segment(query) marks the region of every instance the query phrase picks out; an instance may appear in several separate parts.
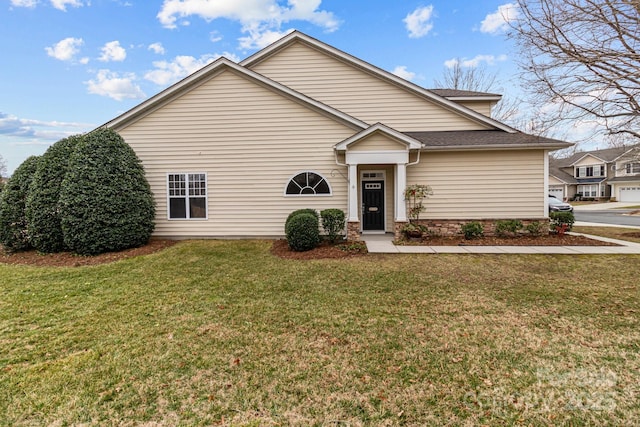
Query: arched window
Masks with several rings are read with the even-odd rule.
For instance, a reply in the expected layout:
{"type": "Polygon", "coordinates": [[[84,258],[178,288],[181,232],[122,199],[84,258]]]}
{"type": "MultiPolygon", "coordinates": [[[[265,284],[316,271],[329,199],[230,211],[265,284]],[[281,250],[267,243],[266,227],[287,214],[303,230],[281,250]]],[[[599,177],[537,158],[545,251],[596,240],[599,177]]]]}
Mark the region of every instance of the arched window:
{"type": "Polygon", "coordinates": [[[326,179],[317,173],[316,172],[305,172],[299,173],[292,178],[287,185],[285,193],[286,195],[299,196],[327,195],[331,195],[331,189],[326,179]]]}

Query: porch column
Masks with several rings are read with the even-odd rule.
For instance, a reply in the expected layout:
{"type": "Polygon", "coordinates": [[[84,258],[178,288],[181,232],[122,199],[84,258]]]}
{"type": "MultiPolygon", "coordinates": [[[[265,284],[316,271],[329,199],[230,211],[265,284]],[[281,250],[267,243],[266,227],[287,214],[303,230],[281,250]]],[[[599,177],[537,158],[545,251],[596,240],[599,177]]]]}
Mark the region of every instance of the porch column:
{"type": "Polygon", "coordinates": [[[395,170],[395,211],[396,215],[395,222],[407,222],[406,205],[403,194],[407,184],[406,173],[406,164],[402,163],[397,163],[395,170]]]}
{"type": "Polygon", "coordinates": [[[349,209],[349,213],[348,222],[359,222],[358,209],[358,185],[357,168],[357,164],[349,164],[349,186],[348,191],[349,209]]]}

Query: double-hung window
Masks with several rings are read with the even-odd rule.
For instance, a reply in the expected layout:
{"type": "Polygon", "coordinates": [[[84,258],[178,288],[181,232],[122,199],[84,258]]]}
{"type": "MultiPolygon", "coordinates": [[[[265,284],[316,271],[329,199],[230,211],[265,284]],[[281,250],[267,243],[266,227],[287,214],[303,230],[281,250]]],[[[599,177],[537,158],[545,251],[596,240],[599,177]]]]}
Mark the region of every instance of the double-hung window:
{"type": "Polygon", "coordinates": [[[640,172],[640,163],[627,163],[625,167],[627,175],[628,174],[639,174],[640,172]]]}
{"type": "Polygon", "coordinates": [[[205,173],[169,173],[167,177],[168,191],[168,219],[207,219],[207,178],[205,173]]]}

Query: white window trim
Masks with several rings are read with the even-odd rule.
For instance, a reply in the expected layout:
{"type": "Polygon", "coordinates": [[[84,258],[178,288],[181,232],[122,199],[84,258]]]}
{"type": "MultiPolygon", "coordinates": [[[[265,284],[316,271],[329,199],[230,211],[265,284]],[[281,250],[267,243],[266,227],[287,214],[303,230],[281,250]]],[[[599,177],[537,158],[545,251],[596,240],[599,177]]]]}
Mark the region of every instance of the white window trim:
{"type": "Polygon", "coordinates": [[[332,187],[328,179],[322,174],[314,170],[300,170],[290,176],[286,181],[283,192],[284,197],[290,197],[294,198],[299,197],[331,197],[333,194],[332,187]],[[303,173],[312,173],[321,177],[326,183],[329,189],[329,194],[287,194],[287,188],[292,180],[297,176],[303,173]]]}
{"type": "MultiPolygon", "coordinates": [[[[168,172],[165,179],[166,187],[167,203],[166,201],[167,219],[170,221],[204,221],[208,220],[209,209],[208,200],[209,191],[208,176],[206,172],[188,171],[181,171],[177,172],[168,172]],[[170,213],[170,200],[171,198],[169,188],[169,175],[186,175],[186,210],[187,218],[171,218],[170,213]],[[204,218],[189,218],[189,206],[188,202],[189,196],[189,182],[188,175],[193,175],[195,174],[204,175],[205,181],[205,210],[206,210],[204,218]]],[[[203,196],[196,196],[199,198],[203,196]]]]}

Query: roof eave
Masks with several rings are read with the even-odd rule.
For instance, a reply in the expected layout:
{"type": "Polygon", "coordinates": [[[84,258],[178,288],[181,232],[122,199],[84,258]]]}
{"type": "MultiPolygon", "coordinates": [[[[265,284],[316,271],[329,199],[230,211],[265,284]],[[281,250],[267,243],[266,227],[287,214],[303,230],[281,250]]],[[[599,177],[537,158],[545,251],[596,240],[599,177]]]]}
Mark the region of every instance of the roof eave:
{"type": "Polygon", "coordinates": [[[347,151],[348,146],[377,132],[379,132],[402,143],[406,144],[406,148],[409,150],[414,150],[423,148],[423,144],[419,141],[409,136],[387,126],[381,123],[376,123],[368,128],[334,145],[334,149],[337,151],[347,151]]]}
{"type": "Polygon", "coordinates": [[[437,146],[432,146],[424,145],[421,151],[468,151],[481,150],[485,151],[490,150],[496,150],[513,149],[517,150],[522,149],[543,149],[552,151],[569,147],[573,144],[569,143],[545,144],[534,143],[521,143],[517,144],[495,144],[461,145],[437,146]]]}

